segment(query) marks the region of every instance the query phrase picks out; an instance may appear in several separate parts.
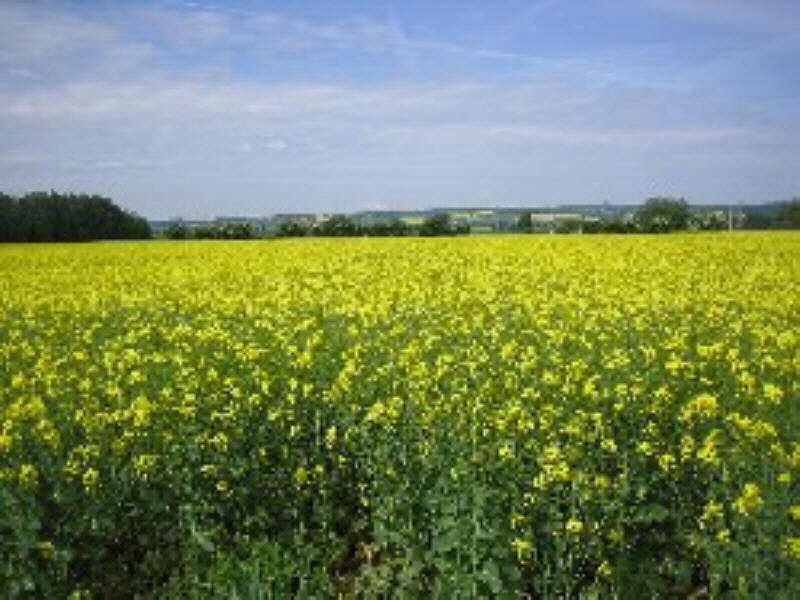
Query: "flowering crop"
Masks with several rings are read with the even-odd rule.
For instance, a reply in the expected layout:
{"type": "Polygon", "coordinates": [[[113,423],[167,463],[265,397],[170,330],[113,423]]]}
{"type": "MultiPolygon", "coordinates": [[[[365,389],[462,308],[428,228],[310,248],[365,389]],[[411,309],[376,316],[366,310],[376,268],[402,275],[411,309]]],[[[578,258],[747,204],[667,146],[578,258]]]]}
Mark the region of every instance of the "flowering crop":
{"type": "Polygon", "coordinates": [[[228,596],[262,589],[267,597],[598,597],[683,597],[703,586],[715,597],[797,598],[800,585],[800,234],[520,237],[120,243],[0,247],[0,587],[14,597],[228,596]]]}

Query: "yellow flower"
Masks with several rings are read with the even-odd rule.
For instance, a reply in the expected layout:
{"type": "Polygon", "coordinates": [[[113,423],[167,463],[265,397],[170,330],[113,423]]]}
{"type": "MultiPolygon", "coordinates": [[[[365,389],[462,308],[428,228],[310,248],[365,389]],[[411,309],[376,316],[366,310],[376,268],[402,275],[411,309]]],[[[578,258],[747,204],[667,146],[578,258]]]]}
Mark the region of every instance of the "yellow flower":
{"type": "Polygon", "coordinates": [[[638,452],[647,456],[651,456],[653,454],[654,450],[653,446],[651,442],[645,440],[639,443],[636,448],[638,452]]]}
{"type": "Polygon", "coordinates": [[[225,452],[228,450],[229,440],[227,435],[222,432],[218,432],[209,440],[209,444],[219,452],[225,452]]]}
{"type": "Polygon", "coordinates": [[[99,476],[99,472],[93,468],[88,468],[84,473],[82,477],[82,481],[85,489],[89,491],[93,490],[96,486],[98,482],[99,476]]]}
{"type": "Polygon", "coordinates": [[[720,463],[717,451],[717,444],[721,435],[721,430],[715,429],[710,432],[703,441],[702,446],[697,450],[696,457],[702,462],[716,465],[720,463]]]}
{"type": "Polygon", "coordinates": [[[787,538],[784,542],[784,549],[791,558],[800,559],[800,537],[795,537],[793,538],[787,538]]]}
{"type": "Polygon", "coordinates": [[[531,554],[532,550],[532,543],[528,540],[523,540],[519,538],[515,538],[511,543],[512,549],[516,552],[518,561],[523,564],[524,564],[531,554]]]}
{"type": "Polygon", "coordinates": [[[681,451],[681,457],[683,461],[689,460],[694,454],[695,446],[695,442],[693,438],[688,435],[684,435],[681,440],[680,453],[681,451]]]}
{"type": "Polygon", "coordinates": [[[302,484],[306,483],[308,479],[308,474],[305,468],[301,466],[297,468],[294,474],[294,478],[297,483],[302,484]]]}
{"type": "Polygon", "coordinates": [[[597,570],[597,575],[604,578],[609,578],[612,574],[612,568],[609,562],[606,560],[601,563],[597,570]]]}
{"type": "MultiPolygon", "coordinates": [[[[399,491],[415,484],[414,466],[441,471],[455,486],[474,476],[518,498],[508,512],[516,539],[507,546],[515,560],[533,562],[539,542],[528,529],[557,497],[571,507],[549,533],[573,544],[596,543],[589,566],[598,578],[613,577],[614,553],[626,547],[623,497],[644,504],[661,492],[659,480],[675,477],[669,488],[714,480],[713,491],[683,509],[696,520],[681,521],[678,536],[712,543],[719,551],[736,537],[745,515],[764,513],[772,491],[738,478],[767,462],[775,466],[777,494],[790,497],[800,472],[800,446],[781,416],[800,387],[800,299],[788,282],[800,281],[800,238],[795,234],[742,234],[735,239],[714,235],[649,238],[595,236],[321,241],[172,243],[0,248],[0,350],[5,386],[0,385],[0,484],[46,513],[76,509],[82,521],[98,517],[96,503],[65,507],[66,496],[33,497],[36,491],[71,489],[104,492],[111,501],[146,487],[157,470],[179,487],[197,485],[194,496],[211,511],[230,512],[237,485],[258,484],[288,464],[286,498],[305,490],[310,496],[342,483],[352,487],[355,502],[370,507],[372,474],[399,491]],[[253,482],[240,482],[243,466],[254,465],[253,482]],[[469,464],[439,455],[456,449],[469,464]],[[178,467],[185,456],[196,473],[178,467]]],[[[775,543],[800,557],[800,524],[800,502],[779,503],[783,524],[793,529],[775,543]]],[[[769,525],[752,518],[753,537],[764,537],[769,525]]]]}
{"type": "Polygon", "coordinates": [[[136,456],[133,462],[133,468],[136,475],[143,479],[147,479],[148,476],[152,471],[158,460],[158,456],[150,454],[143,454],[136,456]]]}
{"type": "Polygon", "coordinates": [[[723,516],[723,510],[724,508],[722,503],[715,502],[714,500],[709,500],[704,509],[703,513],[700,518],[701,527],[719,519],[723,516]]]}
{"type": "Polygon", "coordinates": [[[614,453],[617,451],[617,446],[614,439],[608,438],[604,438],[601,443],[601,448],[609,452],[614,453]]]}
{"type": "Polygon", "coordinates": [[[625,537],[624,535],[624,531],[621,526],[616,528],[612,529],[607,533],[607,537],[612,543],[617,544],[621,544],[625,537]]]}
{"type": "Polygon", "coordinates": [[[596,475],[594,479],[594,484],[597,489],[603,491],[608,489],[611,483],[609,477],[604,475],[596,475]]]}
{"type": "Polygon", "coordinates": [[[20,486],[24,488],[30,488],[35,487],[38,483],[39,474],[37,468],[32,464],[23,464],[20,468],[18,479],[20,486]]]}
{"type": "Polygon", "coordinates": [[[672,469],[676,461],[674,456],[670,454],[663,454],[659,457],[658,462],[660,467],[663,471],[668,472],[672,469]]]}
{"type": "Polygon", "coordinates": [[[685,406],[681,414],[682,420],[689,420],[695,415],[701,415],[707,417],[713,417],[717,412],[717,398],[710,394],[701,394],[697,396],[685,406]]]}
{"type": "Polygon", "coordinates": [[[716,537],[717,542],[723,545],[729,544],[730,540],[730,530],[726,528],[719,531],[716,537]]]}
{"type": "Polygon", "coordinates": [[[783,397],[783,392],[781,388],[771,383],[766,383],[764,386],[764,396],[769,402],[774,404],[778,404],[783,397]]]}
{"type": "Polygon", "coordinates": [[[47,560],[53,557],[54,546],[51,541],[43,541],[37,543],[36,546],[43,558],[47,560]]]}
{"type": "Polygon", "coordinates": [[[507,461],[505,460],[510,460],[514,457],[514,453],[512,448],[509,443],[504,443],[498,447],[498,457],[502,460],[507,461]]]}
{"type": "Polygon", "coordinates": [[[134,427],[147,427],[150,423],[150,419],[153,409],[153,405],[144,395],[140,395],[131,403],[130,411],[133,417],[133,423],[134,427]]]}
{"type": "Polygon", "coordinates": [[[734,501],[733,506],[735,510],[744,515],[748,515],[757,510],[763,505],[760,488],[755,483],[747,483],[744,487],[740,496],[734,501]]]}
{"type": "Polygon", "coordinates": [[[566,526],[566,530],[567,534],[572,536],[576,536],[581,534],[584,528],[584,524],[579,519],[572,518],[567,521],[566,526]]]}

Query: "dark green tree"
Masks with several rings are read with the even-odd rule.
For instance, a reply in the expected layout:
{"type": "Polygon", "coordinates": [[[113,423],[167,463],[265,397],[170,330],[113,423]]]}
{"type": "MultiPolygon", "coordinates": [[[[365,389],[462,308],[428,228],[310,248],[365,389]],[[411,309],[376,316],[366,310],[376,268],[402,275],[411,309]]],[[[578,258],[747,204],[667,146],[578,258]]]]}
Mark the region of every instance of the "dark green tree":
{"type": "Polygon", "coordinates": [[[108,198],[95,195],[79,194],[60,194],[52,191],[30,193],[18,199],[5,194],[0,195],[0,241],[40,242],[83,241],[106,239],[139,239],[152,237],[150,226],[145,219],[118,207],[108,198]]]}
{"type": "Polygon", "coordinates": [[[408,235],[409,229],[407,224],[402,220],[396,217],[389,221],[383,220],[369,224],[361,225],[358,229],[358,234],[369,236],[403,236],[408,235]]]}
{"type": "Polygon", "coordinates": [[[409,231],[409,227],[406,222],[399,218],[395,217],[389,224],[389,234],[395,236],[404,236],[408,235],[409,231]]]}
{"type": "Polygon", "coordinates": [[[763,230],[774,229],[777,225],[777,210],[771,207],[763,207],[749,208],[744,211],[744,218],[742,228],[750,230],[763,230]]]}
{"type": "Polygon", "coordinates": [[[179,239],[181,240],[189,238],[189,232],[186,226],[182,224],[178,223],[177,224],[173,224],[166,230],[165,235],[168,239],[179,239]]]}
{"type": "Polygon", "coordinates": [[[0,192],[0,241],[22,241],[23,230],[19,218],[18,204],[15,198],[9,195],[0,192]]]}
{"type": "Polygon", "coordinates": [[[345,215],[335,215],[313,229],[313,234],[320,236],[333,236],[337,237],[350,236],[354,236],[358,234],[358,227],[354,221],[345,215]]]}
{"type": "Polygon", "coordinates": [[[800,198],[796,197],[789,201],[785,202],[779,204],[776,219],[776,226],[782,229],[800,229],[800,198]]]}
{"type": "Polygon", "coordinates": [[[530,212],[523,212],[519,217],[517,221],[517,230],[524,232],[528,232],[528,233],[532,231],[532,216],[530,212]]]}
{"type": "Polygon", "coordinates": [[[691,215],[688,203],[682,198],[654,197],[648,199],[635,213],[634,220],[639,230],[650,233],[661,233],[687,229],[691,215]]]}
{"type": "Polygon", "coordinates": [[[452,235],[454,232],[451,225],[451,218],[449,214],[444,212],[442,213],[438,213],[426,218],[420,228],[420,235],[425,236],[433,236],[452,235]]]}
{"type": "Polygon", "coordinates": [[[303,223],[296,221],[283,221],[278,227],[276,234],[277,237],[302,237],[307,235],[309,231],[309,227],[303,223]]]}
{"type": "Polygon", "coordinates": [[[582,231],[584,223],[582,219],[573,218],[557,219],[555,226],[555,232],[560,234],[569,233],[577,233],[582,231]]]}

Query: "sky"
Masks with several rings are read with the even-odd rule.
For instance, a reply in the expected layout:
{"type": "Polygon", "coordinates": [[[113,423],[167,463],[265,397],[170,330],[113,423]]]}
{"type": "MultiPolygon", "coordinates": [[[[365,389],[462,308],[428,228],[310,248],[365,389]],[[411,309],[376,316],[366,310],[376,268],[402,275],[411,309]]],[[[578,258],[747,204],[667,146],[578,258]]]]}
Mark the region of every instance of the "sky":
{"type": "Polygon", "coordinates": [[[693,204],[770,202],[800,195],[800,4],[797,0],[369,0],[256,2],[110,1],[0,1],[0,191],[15,194],[49,189],[104,194],[125,208],[152,219],[268,215],[278,212],[325,212],[467,206],[543,206],[599,203],[634,204],[656,195],[683,197],[693,204]]]}

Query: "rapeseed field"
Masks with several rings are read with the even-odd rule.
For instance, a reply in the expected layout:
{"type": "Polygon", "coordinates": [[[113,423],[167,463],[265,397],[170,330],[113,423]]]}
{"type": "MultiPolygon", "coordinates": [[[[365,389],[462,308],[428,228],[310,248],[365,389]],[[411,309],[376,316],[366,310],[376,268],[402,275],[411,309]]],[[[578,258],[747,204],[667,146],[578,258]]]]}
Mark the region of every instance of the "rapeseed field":
{"type": "Polygon", "coordinates": [[[0,246],[0,589],[9,598],[288,598],[689,598],[800,598],[800,235],[793,232],[651,236],[525,236],[435,239],[383,239],[108,243],[0,246]]]}

